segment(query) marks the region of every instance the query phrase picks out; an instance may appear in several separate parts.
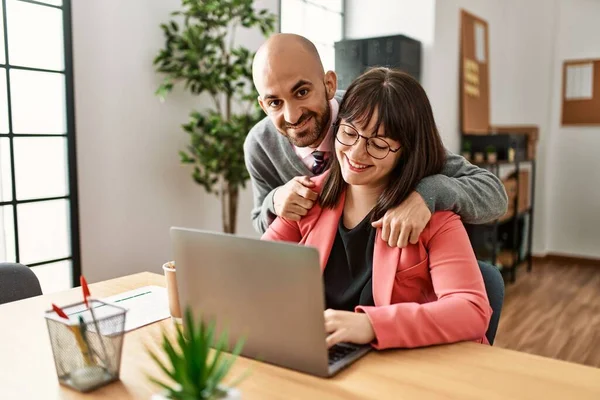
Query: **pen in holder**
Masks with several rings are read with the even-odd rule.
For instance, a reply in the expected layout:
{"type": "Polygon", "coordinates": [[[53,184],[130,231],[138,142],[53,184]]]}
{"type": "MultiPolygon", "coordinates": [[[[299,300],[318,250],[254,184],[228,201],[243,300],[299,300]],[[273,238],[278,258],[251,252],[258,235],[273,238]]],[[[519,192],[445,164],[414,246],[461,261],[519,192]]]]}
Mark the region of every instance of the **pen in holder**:
{"type": "Polygon", "coordinates": [[[125,322],[127,309],[104,301],[88,298],[89,309],[83,301],[61,308],[55,307],[45,313],[57,374],[60,383],[82,392],[88,392],[119,379],[125,322]]]}

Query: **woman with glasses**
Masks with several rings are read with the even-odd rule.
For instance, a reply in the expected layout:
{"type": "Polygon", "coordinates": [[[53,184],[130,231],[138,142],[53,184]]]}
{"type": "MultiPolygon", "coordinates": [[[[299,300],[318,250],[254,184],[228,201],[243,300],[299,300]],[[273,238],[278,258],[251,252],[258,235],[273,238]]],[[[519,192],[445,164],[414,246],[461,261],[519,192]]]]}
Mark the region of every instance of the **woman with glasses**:
{"type": "Polygon", "coordinates": [[[385,68],[375,68],[363,74],[350,85],[341,103],[332,139],[335,156],[328,172],[313,179],[319,193],[318,203],[299,222],[277,217],[263,236],[264,240],[289,241],[315,247],[319,250],[326,302],[325,325],[328,347],[341,342],[361,344],[369,343],[377,349],[404,347],[408,348],[470,340],[487,344],[485,336],[491,313],[482,277],[467,234],[458,215],[448,211],[435,212],[416,244],[410,244],[404,248],[391,247],[381,239],[381,230],[373,227],[371,223],[402,202],[423,178],[440,172],[445,162],[445,151],[436,127],[431,107],[425,92],[416,80],[402,72],[385,68]]]}

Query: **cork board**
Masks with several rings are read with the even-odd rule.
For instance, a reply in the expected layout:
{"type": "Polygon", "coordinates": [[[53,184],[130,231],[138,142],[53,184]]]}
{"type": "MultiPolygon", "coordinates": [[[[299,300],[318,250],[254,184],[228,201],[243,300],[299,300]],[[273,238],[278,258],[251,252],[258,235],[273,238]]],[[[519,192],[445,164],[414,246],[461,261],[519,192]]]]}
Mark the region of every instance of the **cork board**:
{"type": "Polygon", "coordinates": [[[485,134],[489,133],[490,117],[489,72],[489,55],[488,22],[461,9],[460,71],[459,71],[461,127],[463,134],[485,134]]]}
{"type": "Polygon", "coordinates": [[[568,60],[563,63],[562,86],[562,125],[600,125],[600,59],[589,59],[587,60],[568,60]]]}

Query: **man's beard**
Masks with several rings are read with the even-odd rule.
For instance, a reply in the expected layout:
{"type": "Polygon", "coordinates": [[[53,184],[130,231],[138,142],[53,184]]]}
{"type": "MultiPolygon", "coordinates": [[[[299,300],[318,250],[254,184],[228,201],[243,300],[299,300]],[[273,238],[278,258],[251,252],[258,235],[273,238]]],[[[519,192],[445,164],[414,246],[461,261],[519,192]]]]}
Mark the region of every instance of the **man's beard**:
{"type": "Polygon", "coordinates": [[[316,112],[308,112],[302,115],[298,122],[295,124],[291,124],[285,123],[284,128],[285,132],[284,134],[293,145],[297,147],[307,147],[318,141],[321,137],[327,133],[328,129],[326,125],[329,121],[330,117],[330,108],[327,103],[320,118],[316,112]],[[288,133],[288,129],[301,125],[308,119],[312,117],[314,120],[314,127],[307,131],[303,131],[298,135],[291,135],[288,133]]]}

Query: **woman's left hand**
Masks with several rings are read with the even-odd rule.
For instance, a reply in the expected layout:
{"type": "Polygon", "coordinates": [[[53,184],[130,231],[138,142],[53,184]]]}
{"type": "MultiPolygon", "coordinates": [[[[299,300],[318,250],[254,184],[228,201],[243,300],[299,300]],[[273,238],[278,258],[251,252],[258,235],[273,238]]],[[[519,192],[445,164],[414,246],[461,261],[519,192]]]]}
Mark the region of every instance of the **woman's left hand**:
{"type": "Polygon", "coordinates": [[[325,321],[325,328],[328,335],[326,340],[328,348],[338,343],[343,342],[358,344],[365,344],[375,340],[375,334],[367,314],[345,311],[341,311],[328,309],[324,311],[325,321]]]}

